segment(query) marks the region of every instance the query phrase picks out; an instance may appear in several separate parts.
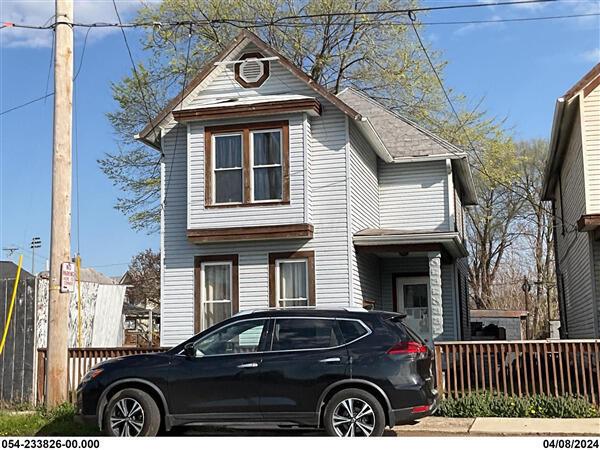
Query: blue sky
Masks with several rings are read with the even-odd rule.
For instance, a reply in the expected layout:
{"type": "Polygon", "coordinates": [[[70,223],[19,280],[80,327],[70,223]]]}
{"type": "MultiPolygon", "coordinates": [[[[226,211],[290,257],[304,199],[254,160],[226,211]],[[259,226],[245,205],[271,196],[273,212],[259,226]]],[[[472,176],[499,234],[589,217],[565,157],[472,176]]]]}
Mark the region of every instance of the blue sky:
{"type": "MultiPolygon", "coordinates": [[[[484,97],[483,107],[492,115],[505,119],[517,139],[548,138],[555,100],[600,60],[600,16],[584,18],[546,21],[426,27],[425,36],[449,62],[445,73],[446,85],[465,94],[473,103],[484,97]]],[[[115,109],[109,86],[130,71],[130,63],[119,31],[93,29],[90,33],[82,69],[76,83],[75,115],[79,161],[80,228],[79,245],[84,264],[110,275],[122,274],[133,254],[146,248],[158,248],[160,237],[131,230],[126,218],[112,208],[119,193],[99,170],[96,160],[118,145],[104,113],[115,109]]],[[[31,256],[28,243],[33,236],[41,237],[43,244],[36,257],[36,269],[43,268],[49,252],[50,234],[50,199],[53,102],[50,98],[0,117],[0,248],[18,246],[24,249],[25,268],[31,269],[31,256]]],[[[0,31],[0,111],[45,94],[50,60],[51,35],[49,31],[31,31],[6,28],[0,31]]],[[[455,21],[600,13],[600,0],[560,1],[556,3],[435,12],[418,18],[425,21],[455,21]]],[[[43,25],[53,14],[53,1],[1,0],[0,5],[0,20],[43,25]]],[[[111,1],[75,0],[76,20],[82,22],[116,21],[111,1]]],[[[139,2],[118,1],[123,20],[133,17],[139,2]]],[[[137,31],[128,30],[129,41],[134,45],[134,57],[137,61],[145,56],[137,46],[137,31]]],[[[75,65],[79,64],[83,33],[80,29],[76,34],[75,65]]],[[[74,202],[73,215],[72,250],[77,250],[77,217],[74,202]]],[[[466,2],[427,1],[425,5],[466,2]]],[[[47,89],[53,90],[51,79],[47,89]]]]}

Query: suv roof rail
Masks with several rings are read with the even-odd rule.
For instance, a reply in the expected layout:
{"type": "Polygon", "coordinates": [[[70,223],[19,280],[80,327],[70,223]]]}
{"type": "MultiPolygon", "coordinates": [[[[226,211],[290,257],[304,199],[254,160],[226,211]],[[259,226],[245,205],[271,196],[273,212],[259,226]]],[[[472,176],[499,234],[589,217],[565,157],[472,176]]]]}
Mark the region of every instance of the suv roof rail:
{"type": "Polygon", "coordinates": [[[310,306],[290,307],[286,308],[272,307],[252,309],[243,310],[238,312],[233,316],[240,316],[258,312],[268,311],[275,310],[302,310],[306,309],[315,310],[342,310],[350,312],[367,312],[368,310],[362,307],[354,306],[334,306],[318,305],[316,306],[310,306]]]}

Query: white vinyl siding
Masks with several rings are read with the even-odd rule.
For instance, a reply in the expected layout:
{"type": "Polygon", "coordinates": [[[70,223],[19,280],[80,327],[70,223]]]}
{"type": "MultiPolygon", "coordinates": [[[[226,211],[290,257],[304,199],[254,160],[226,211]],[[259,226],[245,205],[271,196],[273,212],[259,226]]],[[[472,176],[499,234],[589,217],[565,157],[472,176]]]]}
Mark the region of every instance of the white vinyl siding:
{"type": "Polygon", "coordinates": [[[593,300],[590,238],[587,232],[577,232],[576,222],[585,211],[585,200],[586,196],[584,178],[580,119],[578,114],[573,126],[569,139],[567,152],[562,165],[560,178],[562,185],[562,203],[558,183],[555,191],[557,222],[557,245],[560,271],[563,273],[567,329],[569,333],[568,338],[589,338],[595,335],[595,305],[593,300]],[[561,221],[564,216],[564,235],[561,221]]]}
{"type": "MultiPolygon", "coordinates": [[[[367,228],[379,228],[379,193],[377,167],[377,157],[354,125],[350,123],[349,132],[350,143],[351,211],[351,230],[352,234],[367,228]]],[[[364,300],[379,302],[381,293],[379,270],[379,259],[376,255],[356,253],[356,249],[353,245],[351,249],[352,265],[353,305],[362,306],[364,300]]]]}
{"type": "MultiPolygon", "coordinates": [[[[239,288],[240,310],[268,307],[268,254],[272,252],[289,252],[303,250],[315,250],[316,302],[321,305],[347,305],[349,296],[347,219],[346,215],[345,148],[344,115],[322,99],[324,106],[323,117],[311,118],[311,172],[312,220],[315,228],[313,240],[262,241],[199,245],[192,245],[186,238],[188,197],[186,188],[187,164],[186,126],[181,126],[176,151],[174,151],[176,129],[166,129],[163,133],[163,150],[165,154],[162,165],[163,191],[167,174],[171,177],[162,216],[161,255],[163,262],[161,300],[161,345],[167,346],[174,345],[191,336],[194,331],[194,255],[239,254],[239,288]]],[[[191,207],[191,222],[195,227],[200,223],[205,227],[232,226],[231,219],[240,226],[279,223],[280,209],[276,206],[263,208],[269,213],[262,213],[260,207],[234,208],[256,211],[243,221],[231,216],[223,220],[224,210],[209,221],[200,216],[208,211],[191,207]]],[[[200,138],[202,125],[190,124],[190,201],[203,206],[203,161],[199,162],[203,152],[198,151],[203,142],[200,138]]],[[[290,223],[290,216],[300,223],[304,217],[304,204],[297,199],[304,191],[302,183],[291,180],[291,206],[293,211],[283,223],[290,223]]],[[[300,145],[290,145],[290,153],[298,151],[291,163],[290,176],[302,177],[304,172],[300,145]]],[[[290,136],[293,128],[303,130],[301,115],[290,117],[290,136]]],[[[301,130],[298,139],[305,139],[301,130]]]]}
{"type": "Polygon", "coordinates": [[[409,231],[448,231],[452,228],[448,215],[448,200],[447,189],[448,179],[445,160],[439,161],[397,164],[384,162],[379,160],[379,180],[380,222],[381,228],[394,229],[409,231]]]}

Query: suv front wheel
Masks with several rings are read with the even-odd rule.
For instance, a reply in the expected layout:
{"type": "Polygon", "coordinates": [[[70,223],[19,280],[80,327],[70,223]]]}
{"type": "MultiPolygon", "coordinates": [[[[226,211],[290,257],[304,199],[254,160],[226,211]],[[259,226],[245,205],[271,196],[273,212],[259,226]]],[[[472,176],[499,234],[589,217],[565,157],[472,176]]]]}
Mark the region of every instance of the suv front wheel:
{"type": "Polygon", "coordinates": [[[327,432],[330,436],[351,437],[355,437],[382,436],[385,426],[385,416],[384,411],[379,401],[371,394],[363,390],[351,388],[343,390],[337,393],[328,401],[324,414],[324,425],[327,432]]]}
{"type": "Polygon", "coordinates": [[[110,436],[132,437],[139,436],[154,436],[158,433],[161,421],[160,412],[156,403],[150,395],[143,391],[138,389],[128,388],[118,392],[109,400],[103,420],[103,428],[105,433],[110,436]]]}

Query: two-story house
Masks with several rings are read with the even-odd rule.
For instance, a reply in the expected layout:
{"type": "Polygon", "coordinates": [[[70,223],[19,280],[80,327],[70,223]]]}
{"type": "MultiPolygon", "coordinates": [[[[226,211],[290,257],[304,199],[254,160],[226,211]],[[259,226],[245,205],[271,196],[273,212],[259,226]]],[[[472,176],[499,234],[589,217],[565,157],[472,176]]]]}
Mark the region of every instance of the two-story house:
{"type": "Polygon", "coordinates": [[[162,151],[161,286],[161,345],[172,345],[241,310],[268,307],[333,306],[372,306],[378,309],[405,311],[412,326],[428,339],[458,339],[469,335],[464,208],[476,202],[467,154],[353,89],[334,96],[254,34],[244,31],[194,78],[182,94],[174,99],[136,138],[162,151]]]}
{"type": "Polygon", "coordinates": [[[600,62],[561,97],[556,102],[548,159],[546,165],[542,199],[551,201],[554,218],[554,228],[557,282],[561,317],[561,337],[566,338],[600,338],[600,62]]]}

